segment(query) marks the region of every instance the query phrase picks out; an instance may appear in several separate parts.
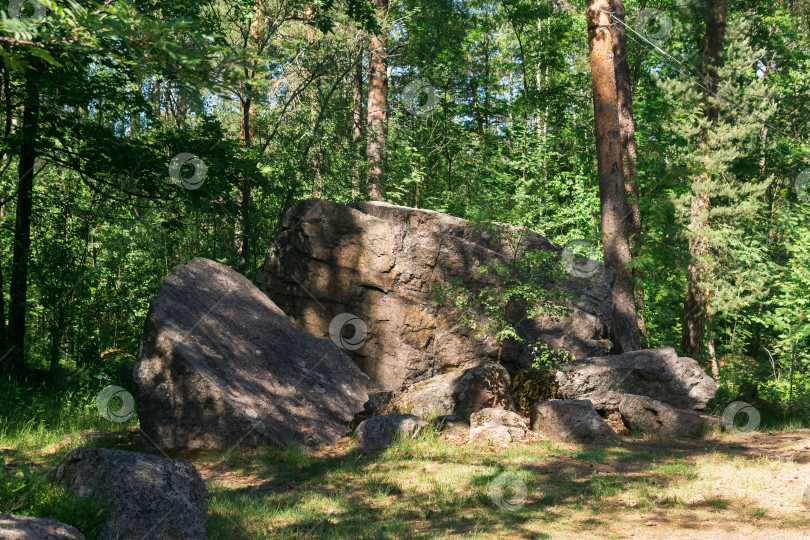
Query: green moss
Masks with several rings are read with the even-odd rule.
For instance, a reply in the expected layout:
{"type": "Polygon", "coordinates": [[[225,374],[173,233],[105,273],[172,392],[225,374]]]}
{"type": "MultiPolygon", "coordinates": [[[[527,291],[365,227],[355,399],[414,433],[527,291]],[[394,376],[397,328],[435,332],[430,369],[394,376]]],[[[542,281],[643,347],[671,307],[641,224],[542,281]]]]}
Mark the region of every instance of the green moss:
{"type": "Polygon", "coordinates": [[[524,369],[518,371],[512,379],[512,390],[516,401],[521,408],[528,409],[537,402],[552,399],[558,396],[558,387],[553,372],[534,369],[524,369]]]}

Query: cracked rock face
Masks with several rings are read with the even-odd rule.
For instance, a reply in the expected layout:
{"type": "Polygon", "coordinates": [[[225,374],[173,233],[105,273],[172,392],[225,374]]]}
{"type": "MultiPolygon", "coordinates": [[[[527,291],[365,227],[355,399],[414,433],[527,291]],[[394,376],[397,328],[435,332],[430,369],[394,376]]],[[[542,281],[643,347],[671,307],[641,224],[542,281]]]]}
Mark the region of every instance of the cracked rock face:
{"type": "Polygon", "coordinates": [[[368,400],[367,387],[368,377],[330,340],[316,339],[292,324],[282,311],[245,277],[220,263],[196,257],[185,265],[178,265],[165,280],[148,313],[134,376],[138,389],[138,411],[143,442],[164,449],[187,448],[226,448],[236,444],[250,447],[265,439],[283,447],[293,442],[309,451],[333,442],[349,432],[349,422],[368,400]]]}
{"type": "Polygon", "coordinates": [[[77,448],[65,457],[54,472],[54,480],[80,497],[89,497],[106,503],[112,514],[103,524],[99,534],[99,539],[152,539],[201,540],[207,538],[205,529],[207,509],[206,488],[200,474],[190,462],[182,459],[168,459],[148,454],[101,448],[77,448]]]}
{"type": "MultiPolygon", "coordinates": [[[[478,273],[480,267],[503,261],[514,255],[513,247],[497,241],[471,223],[442,213],[371,202],[347,206],[316,199],[299,202],[289,212],[263,266],[257,274],[256,283],[300,327],[317,337],[328,337],[330,323],[338,314],[351,313],[363,321],[368,331],[361,345],[346,352],[370,378],[370,389],[405,390],[415,382],[450,371],[498,361],[511,370],[530,366],[532,356],[528,347],[486,339],[476,339],[475,332],[456,323],[461,313],[448,305],[435,305],[436,287],[458,280],[474,291],[492,284],[491,277],[478,273]]],[[[568,290],[573,298],[568,316],[554,321],[543,317],[521,321],[517,330],[530,344],[541,340],[554,349],[570,351],[578,358],[608,353],[612,274],[598,264],[591,278],[573,277],[564,283],[546,285],[568,290]]],[[[522,248],[550,252],[559,257],[563,249],[535,233],[527,232],[522,248]]]]}

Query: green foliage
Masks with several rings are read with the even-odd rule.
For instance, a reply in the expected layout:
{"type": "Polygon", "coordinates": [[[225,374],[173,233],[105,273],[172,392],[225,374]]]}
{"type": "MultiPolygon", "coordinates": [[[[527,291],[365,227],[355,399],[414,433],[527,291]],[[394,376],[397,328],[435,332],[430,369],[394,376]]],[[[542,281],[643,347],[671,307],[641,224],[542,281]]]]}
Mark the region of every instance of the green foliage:
{"type": "Polygon", "coordinates": [[[88,497],[75,497],[64,488],[50,482],[45,474],[34,474],[27,465],[23,464],[16,470],[9,470],[6,466],[5,459],[0,458],[0,507],[5,512],[33,517],[44,517],[53,518],[77,528],[88,538],[94,538],[107,517],[109,512],[105,505],[88,497]]]}
{"type": "Polygon", "coordinates": [[[434,286],[434,304],[445,304],[456,308],[459,315],[454,324],[467,327],[475,331],[475,338],[482,340],[491,339],[501,343],[511,341],[528,345],[537,363],[550,366],[561,356],[540,342],[527,343],[517,327],[525,320],[544,316],[554,320],[569,314],[570,293],[554,285],[565,280],[565,271],[559,261],[559,254],[537,249],[525,249],[524,238],[528,231],[524,228],[514,228],[498,224],[485,223],[479,226],[478,230],[493,245],[500,245],[509,256],[497,262],[479,267],[476,271],[476,276],[484,286],[473,288],[462,279],[434,286]]]}

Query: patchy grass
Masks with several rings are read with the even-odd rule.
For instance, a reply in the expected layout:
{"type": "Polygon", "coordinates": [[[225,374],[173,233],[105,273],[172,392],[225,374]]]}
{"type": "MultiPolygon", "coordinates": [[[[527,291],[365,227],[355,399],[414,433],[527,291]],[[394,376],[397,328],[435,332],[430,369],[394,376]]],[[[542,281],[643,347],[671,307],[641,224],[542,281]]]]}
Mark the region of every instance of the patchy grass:
{"type": "MultiPolygon", "coordinates": [[[[702,538],[720,536],[727,538],[807,538],[810,510],[801,503],[802,492],[810,482],[810,431],[732,435],[696,441],[671,441],[626,437],[609,446],[567,444],[536,440],[502,446],[456,444],[429,430],[415,440],[400,440],[387,449],[364,453],[351,438],[309,456],[294,448],[264,447],[182,455],[197,466],[207,483],[209,499],[208,535],[210,539],[263,538],[619,538],[702,538]],[[498,490],[497,478],[511,479],[498,490]],[[519,487],[525,485],[525,499],[519,487]]],[[[96,434],[64,436],[59,442],[32,429],[23,437],[0,438],[8,470],[19,476],[22,464],[31,468],[31,474],[41,474],[56,464],[72,447],[94,445],[142,451],[135,429],[106,423],[118,431],[96,434]]],[[[69,503],[61,492],[51,494],[55,502],[49,506],[47,493],[36,508],[36,515],[58,515],[70,522],[69,503]]],[[[81,501],[75,509],[87,528],[92,527],[98,508],[81,501]]]]}
{"type": "MultiPolygon", "coordinates": [[[[731,436],[712,441],[680,441],[672,444],[651,440],[625,440],[613,446],[583,446],[544,442],[534,442],[504,446],[479,446],[450,444],[433,433],[412,441],[400,441],[386,450],[364,453],[350,440],[343,441],[338,447],[303,459],[289,449],[289,457],[279,458],[279,450],[266,448],[243,452],[238,469],[231,468],[211,455],[196,462],[209,480],[209,537],[214,538],[501,538],[619,538],[634,534],[639,537],[707,537],[713,534],[731,538],[769,537],[778,538],[803,538],[810,523],[810,511],[801,504],[801,493],[810,476],[807,465],[765,456],[752,459],[738,452],[739,441],[731,436]],[[526,496],[513,511],[499,507],[491,496],[493,481],[505,472],[525,484],[526,496]]],[[[510,485],[500,495],[508,500],[520,494],[510,485]]]]}

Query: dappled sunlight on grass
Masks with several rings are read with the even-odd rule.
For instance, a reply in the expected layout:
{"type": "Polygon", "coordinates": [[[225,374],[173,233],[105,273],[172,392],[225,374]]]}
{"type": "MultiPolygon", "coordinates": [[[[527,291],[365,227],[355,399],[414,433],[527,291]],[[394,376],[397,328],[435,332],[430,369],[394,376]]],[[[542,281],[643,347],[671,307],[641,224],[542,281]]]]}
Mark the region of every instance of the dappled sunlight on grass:
{"type": "MultiPolygon", "coordinates": [[[[349,438],[310,456],[293,447],[236,448],[229,451],[198,451],[175,454],[192,461],[206,480],[209,497],[208,536],[213,539],[260,538],[617,538],[626,536],[696,538],[707,531],[730,539],[766,535],[770,538],[797,538],[806,533],[810,511],[801,505],[801,492],[810,480],[810,468],[801,456],[810,442],[809,433],[724,437],[689,442],[627,437],[608,445],[585,445],[540,441],[488,446],[452,443],[427,430],[414,440],[399,440],[387,448],[366,452],[349,438]],[[505,473],[525,485],[526,495],[512,511],[499,507],[490,496],[494,479],[505,473]]],[[[35,427],[21,428],[3,438],[8,469],[15,470],[24,462],[44,472],[76,446],[106,446],[146,452],[138,439],[138,429],[103,421],[94,425],[115,430],[70,437],[70,430],[86,424],[65,422],[57,432],[35,427]]],[[[517,492],[506,489],[502,497],[509,500],[517,492]]]]}
{"type": "Polygon", "coordinates": [[[632,440],[606,447],[547,443],[493,447],[449,444],[430,435],[411,441],[401,441],[382,451],[363,452],[353,444],[348,444],[342,457],[314,458],[303,468],[298,458],[268,460],[255,456],[266,470],[257,474],[265,494],[256,497],[252,487],[230,488],[223,483],[211,489],[209,529],[210,538],[232,537],[242,527],[251,538],[411,538],[452,537],[477,538],[564,538],[625,536],[624,532],[654,525],[657,536],[680,535],[694,529],[695,520],[713,522],[717,532],[732,537],[768,528],[797,532],[808,525],[807,514],[799,505],[798,492],[777,502],[757,499],[757,495],[772,486],[774,475],[798,472],[799,465],[766,459],[752,460],[728,455],[722,447],[707,455],[699,442],[674,455],[660,443],[632,440]],[[514,475],[527,485],[527,496],[523,506],[512,512],[496,507],[488,491],[493,480],[504,471],[514,475]]]}

